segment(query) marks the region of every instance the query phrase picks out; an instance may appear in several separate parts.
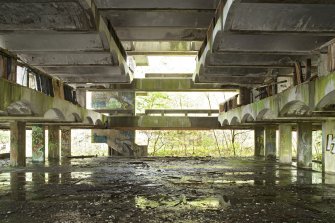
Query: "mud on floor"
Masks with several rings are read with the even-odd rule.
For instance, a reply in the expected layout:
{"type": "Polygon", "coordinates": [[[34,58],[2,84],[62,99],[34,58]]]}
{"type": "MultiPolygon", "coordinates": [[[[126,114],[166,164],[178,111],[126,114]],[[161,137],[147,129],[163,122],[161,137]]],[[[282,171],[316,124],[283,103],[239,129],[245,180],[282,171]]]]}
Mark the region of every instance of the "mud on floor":
{"type": "Polygon", "coordinates": [[[9,168],[7,162],[3,162],[0,171],[0,222],[144,222],[297,222],[334,222],[335,192],[335,175],[323,175],[318,171],[298,170],[293,166],[283,166],[276,163],[250,159],[177,158],[144,158],[139,160],[122,158],[89,158],[39,165],[29,164],[26,168],[18,169],[9,168]]]}

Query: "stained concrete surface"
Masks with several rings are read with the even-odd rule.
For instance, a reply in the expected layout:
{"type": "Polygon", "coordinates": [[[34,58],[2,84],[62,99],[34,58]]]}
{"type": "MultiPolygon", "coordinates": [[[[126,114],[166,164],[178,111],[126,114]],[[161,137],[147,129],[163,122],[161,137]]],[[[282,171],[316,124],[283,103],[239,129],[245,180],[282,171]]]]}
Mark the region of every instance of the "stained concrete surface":
{"type": "Polygon", "coordinates": [[[288,165],[280,165],[272,161],[225,158],[218,159],[210,158],[144,158],[139,160],[124,158],[91,158],[89,159],[79,159],[57,163],[48,163],[44,166],[28,163],[27,167],[21,169],[8,167],[8,161],[0,161],[0,222],[135,222],[334,222],[335,192],[335,175],[323,175],[319,171],[299,170],[294,166],[288,165]]]}

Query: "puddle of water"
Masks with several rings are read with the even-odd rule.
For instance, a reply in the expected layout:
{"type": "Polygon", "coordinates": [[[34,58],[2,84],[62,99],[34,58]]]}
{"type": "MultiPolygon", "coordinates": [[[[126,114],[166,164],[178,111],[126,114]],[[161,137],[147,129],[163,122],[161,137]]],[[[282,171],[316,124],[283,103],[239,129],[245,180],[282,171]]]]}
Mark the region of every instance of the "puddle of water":
{"type": "Polygon", "coordinates": [[[254,185],[255,183],[255,181],[253,180],[225,180],[221,179],[223,180],[215,180],[211,182],[212,181],[208,181],[207,183],[220,184],[245,184],[254,185]]]}
{"type": "Polygon", "coordinates": [[[208,210],[217,210],[227,208],[231,206],[230,201],[226,202],[222,196],[210,197],[206,197],[190,198],[188,199],[184,194],[178,198],[170,198],[172,197],[164,198],[150,199],[144,196],[136,196],[135,201],[136,207],[142,209],[153,209],[176,210],[189,209],[208,210]]]}
{"type": "Polygon", "coordinates": [[[92,172],[71,172],[71,181],[74,181],[76,185],[77,184],[93,184],[92,180],[88,180],[92,177],[92,172]]]}
{"type": "Polygon", "coordinates": [[[179,178],[173,178],[168,180],[170,183],[178,185],[179,184],[188,184],[193,185],[210,184],[244,184],[253,185],[255,184],[255,180],[252,180],[248,179],[244,180],[226,179],[222,177],[212,178],[195,179],[191,177],[181,177],[179,178]]]}
{"type": "Polygon", "coordinates": [[[252,175],[256,173],[253,172],[227,172],[222,174],[229,176],[233,176],[238,175],[236,176],[241,175],[252,175]]]}
{"type": "Polygon", "coordinates": [[[159,187],[164,185],[161,184],[147,184],[143,185],[140,186],[144,187],[159,187]]]}
{"type": "Polygon", "coordinates": [[[10,173],[4,173],[0,174],[0,185],[5,186],[10,185],[10,173]]]}

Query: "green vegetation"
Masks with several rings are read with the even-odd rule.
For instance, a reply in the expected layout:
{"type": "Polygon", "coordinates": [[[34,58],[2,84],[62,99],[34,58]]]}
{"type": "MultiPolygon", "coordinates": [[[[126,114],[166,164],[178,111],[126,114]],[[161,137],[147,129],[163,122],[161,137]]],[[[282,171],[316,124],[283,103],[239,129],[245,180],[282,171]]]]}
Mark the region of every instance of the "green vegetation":
{"type": "MultiPolygon", "coordinates": [[[[149,154],[153,156],[209,156],[220,157],[240,156],[244,157],[253,155],[253,131],[219,130],[211,131],[139,131],[139,135],[145,138],[148,145],[149,154]]],[[[155,93],[149,93],[148,96],[142,97],[137,97],[137,101],[136,108],[137,112],[144,113],[145,109],[191,109],[201,108],[208,109],[217,109],[222,99],[218,98],[225,98],[225,93],[219,93],[222,95],[207,93],[188,94],[176,93],[167,93],[157,92],[155,93]]]]}
{"type": "Polygon", "coordinates": [[[248,131],[230,131],[217,130],[213,131],[143,131],[142,133],[146,135],[148,144],[149,154],[153,156],[207,156],[220,157],[240,156],[244,157],[253,155],[253,147],[252,132],[248,131]]]}
{"type": "Polygon", "coordinates": [[[107,156],[108,154],[108,148],[107,144],[103,143],[91,143],[91,130],[79,129],[75,129],[77,130],[72,130],[71,151],[71,155],[74,156],[92,155],[103,156],[107,156]]]}
{"type": "Polygon", "coordinates": [[[313,134],[313,159],[315,160],[322,161],[322,131],[314,131],[313,134]]]}
{"type": "Polygon", "coordinates": [[[8,153],[9,151],[9,145],[10,137],[10,133],[11,132],[7,131],[0,130],[0,154],[3,153],[8,153]]]}

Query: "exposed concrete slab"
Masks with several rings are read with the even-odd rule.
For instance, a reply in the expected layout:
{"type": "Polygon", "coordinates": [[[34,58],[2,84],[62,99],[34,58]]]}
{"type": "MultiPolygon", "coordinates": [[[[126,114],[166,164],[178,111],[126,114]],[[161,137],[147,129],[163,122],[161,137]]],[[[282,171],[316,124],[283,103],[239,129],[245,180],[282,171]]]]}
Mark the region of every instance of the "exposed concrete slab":
{"type": "MultiPolygon", "coordinates": [[[[296,33],[298,32],[321,33],[319,34],[326,33],[335,32],[335,18],[333,13],[335,10],[335,4],[300,4],[297,0],[295,4],[287,4],[281,1],[282,4],[275,4],[267,3],[257,4],[244,2],[235,7],[231,16],[232,21],[228,30],[235,31],[268,32],[292,32],[296,33]]],[[[308,1],[303,3],[309,3],[308,1]]]]}
{"type": "Polygon", "coordinates": [[[115,65],[116,63],[113,58],[112,54],[109,52],[35,52],[37,53],[20,54],[20,58],[24,60],[27,63],[32,66],[41,66],[45,67],[52,66],[56,66],[91,65],[115,65]]]}
{"type": "Polygon", "coordinates": [[[21,1],[2,1],[0,8],[1,13],[0,22],[0,30],[6,30],[10,31],[15,30],[62,30],[60,31],[69,30],[77,30],[86,31],[95,29],[95,25],[91,16],[87,12],[81,3],[81,1],[68,1],[64,0],[56,1],[36,1],[25,0],[21,1]]]}
{"type": "Polygon", "coordinates": [[[239,77],[243,76],[248,77],[262,77],[268,74],[268,69],[264,68],[253,68],[233,67],[218,67],[212,66],[214,67],[204,67],[204,69],[200,71],[199,76],[205,75],[210,77],[211,76],[220,76],[225,77],[223,76],[230,77],[239,77]]]}
{"type": "Polygon", "coordinates": [[[237,89],[242,86],[248,87],[252,87],[261,85],[264,81],[265,80],[265,76],[227,76],[213,75],[208,75],[204,74],[206,75],[196,76],[195,78],[195,82],[200,84],[209,83],[215,83],[220,84],[223,86],[233,86],[232,89],[237,89]]]}
{"type": "Polygon", "coordinates": [[[215,92],[216,91],[235,91],[236,87],[229,86],[225,86],[221,84],[198,84],[194,83],[191,79],[134,79],[131,84],[111,84],[106,87],[108,88],[85,88],[89,91],[128,91],[151,92],[159,92],[157,91],[166,92],[194,92],[211,91],[215,92]]]}
{"type": "Polygon", "coordinates": [[[317,62],[318,58],[314,55],[293,55],[281,54],[283,55],[277,54],[272,55],[249,53],[240,54],[230,53],[215,53],[211,54],[207,54],[206,63],[210,66],[216,66],[239,67],[261,67],[282,68],[286,68],[293,67],[296,61],[305,61],[309,58],[313,58],[313,66],[317,66],[317,62]]]}
{"type": "Polygon", "coordinates": [[[308,54],[312,51],[334,38],[333,35],[325,36],[302,34],[299,35],[281,34],[280,33],[271,35],[267,34],[245,34],[227,33],[221,38],[219,42],[219,46],[217,49],[218,52],[245,52],[270,53],[283,53],[294,54],[298,53],[303,54],[308,54]]]}
{"type": "Polygon", "coordinates": [[[63,66],[59,65],[61,66],[51,66],[43,67],[45,66],[40,67],[38,66],[37,68],[42,70],[47,73],[50,73],[59,77],[72,76],[93,76],[97,79],[101,79],[103,81],[104,77],[123,76],[121,75],[126,76],[123,71],[121,67],[117,66],[105,65],[75,65],[63,66]]]}
{"type": "Polygon", "coordinates": [[[24,32],[4,33],[0,34],[0,42],[2,42],[4,46],[2,47],[14,52],[22,53],[29,52],[63,52],[86,51],[109,51],[109,47],[103,36],[96,32],[38,32],[24,32]]]}
{"type": "Polygon", "coordinates": [[[177,9],[175,10],[186,9],[210,9],[215,10],[217,5],[219,1],[217,0],[205,0],[207,1],[199,0],[190,0],[186,1],[174,0],[164,1],[166,0],[141,0],[140,5],[138,0],[115,0],[111,1],[107,0],[95,0],[97,6],[100,10],[107,9],[140,9],[144,10],[151,9],[151,10],[158,9],[168,9],[172,10],[177,9]]]}
{"type": "MultiPolygon", "coordinates": [[[[334,5],[327,1],[315,1],[308,4],[296,1],[294,2],[275,1],[228,1],[224,2],[223,7],[218,9],[215,23],[211,26],[204,46],[200,49],[197,69],[194,75],[194,79],[199,75],[199,81],[207,81],[202,77],[201,71],[201,67],[215,66],[219,69],[224,70],[227,66],[246,67],[250,66],[259,67],[273,67],[277,68],[288,67],[292,65],[287,61],[277,60],[277,56],[285,54],[288,56],[293,56],[300,55],[311,56],[314,51],[334,37],[334,30],[333,21],[327,20],[333,17],[331,12],[334,5]],[[212,53],[228,54],[233,56],[222,61],[223,56],[215,58],[211,57],[212,53]],[[245,56],[248,54],[258,54],[254,58],[245,56]],[[329,17],[324,17],[323,10],[329,17]],[[262,54],[265,59],[261,59],[262,54]],[[265,58],[268,54],[269,58],[265,58]]],[[[314,59],[314,67],[317,61],[314,59]]],[[[203,76],[207,76],[206,72],[203,76]]]]}
{"type": "Polygon", "coordinates": [[[129,67],[127,61],[127,55],[117,34],[109,22],[101,16],[95,3],[93,0],[86,0],[87,3],[90,8],[89,8],[94,17],[95,23],[96,21],[96,26],[98,29],[97,31],[105,36],[109,47],[109,51],[116,57],[119,65],[123,67],[124,73],[128,76],[131,81],[133,77],[132,72],[129,67]]]}
{"type": "Polygon", "coordinates": [[[216,117],[189,117],[181,116],[183,117],[169,116],[139,116],[135,117],[110,117],[110,124],[109,128],[116,129],[138,129],[157,130],[161,129],[162,130],[177,130],[181,129],[186,130],[184,129],[193,130],[202,130],[221,129],[218,123],[216,117]]]}
{"type": "Polygon", "coordinates": [[[123,41],[200,41],[205,38],[207,29],[204,28],[200,29],[182,28],[146,28],[120,28],[116,29],[117,34],[119,38],[123,41]]]}
{"type": "Polygon", "coordinates": [[[167,114],[184,114],[182,115],[187,116],[190,114],[201,114],[207,116],[207,115],[210,116],[213,114],[218,114],[219,112],[219,110],[209,109],[146,109],[145,111],[145,115],[156,115],[158,114],[163,116],[167,114]]]}
{"type": "Polygon", "coordinates": [[[131,77],[123,75],[112,75],[114,76],[109,75],[107,76],[105,75],[100,78],[99,79],[92,75],[88,74],[86,75],[64,76],[61,77],[63,81],[72,85],[89,86],[93,84],[105,84],[109,85],[110,84],[114,84],[116,85],[120,83],[127,84],[130,82],[131,82],[131,77]]]}
{"type": "Polygon", "coordinates": [[[153,79],[192,79],[193,75],[192,73],[175,73],[177,74],[169,73],[165,74],[159,73],[146,73],[145,76],[146,79],[152,78],[153,79]]]}
{"type": "Polygon", "coordinates": [[[200,49],[202,42],[203,41],[123,41],[122,43],[125,49],[129,55],[196,55],[198,50],[200,49]]]}
{"type": "Polygon", "coordinates": [[[128,27],[132,28],[137,27],[169,27],[200,28],[208,28],[212,19],[214,15],[214,11],[212,9],[208,10],[175,10],[177,11],[169,10],[135,10],[131,9],[121,10],[115,10],[112,9],[108,10],[102,10],[101,15],[108,19],[116,30],[121,27],[123,28],[128,27]]]}

